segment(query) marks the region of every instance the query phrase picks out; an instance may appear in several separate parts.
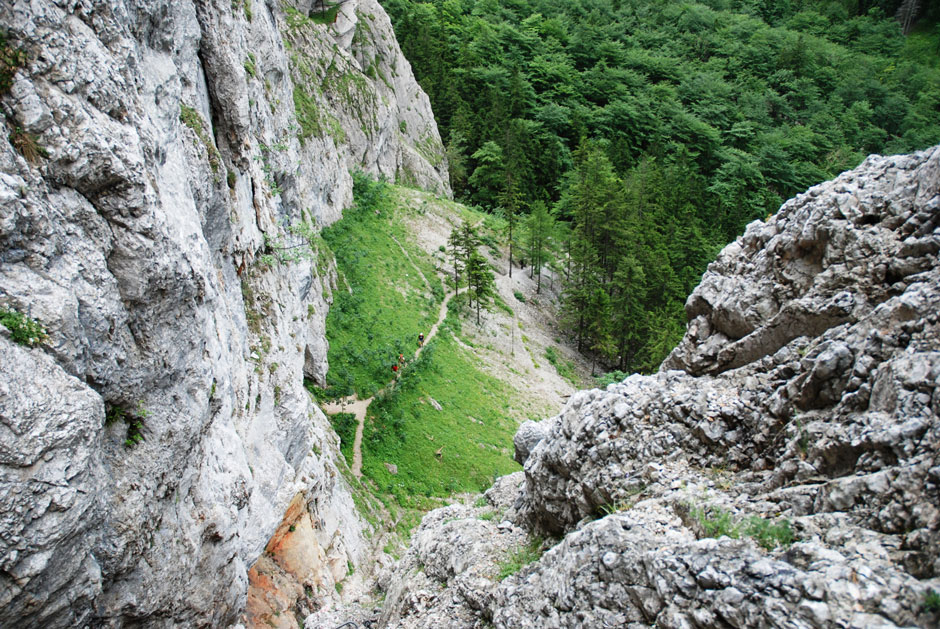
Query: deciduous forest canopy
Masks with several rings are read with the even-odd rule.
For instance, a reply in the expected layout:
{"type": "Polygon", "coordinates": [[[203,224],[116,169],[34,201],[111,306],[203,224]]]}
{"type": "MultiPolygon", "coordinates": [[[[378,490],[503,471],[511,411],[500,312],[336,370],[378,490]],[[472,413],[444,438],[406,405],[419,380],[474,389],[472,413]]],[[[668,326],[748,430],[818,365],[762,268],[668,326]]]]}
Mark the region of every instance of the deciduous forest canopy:
{"type": "Polygon", "coordinates": [[[431,102],[449,153],[452,186],[460,199],[513,216],[527,217],[535,203],[546,203],[562,228],[552,235],[557,271],[567,276],[563,314],[581,345],[611,366],[640,371],[654,369],[682,333],[684,300],[718,249],[740,233],[747,222],[774,212],[785,199],[858,164],[869,153],[909,152],[940,142],[940,5],[909,0],[707,0],[699,3],[643,0],[383,0],[403,49],[431,102]]]}

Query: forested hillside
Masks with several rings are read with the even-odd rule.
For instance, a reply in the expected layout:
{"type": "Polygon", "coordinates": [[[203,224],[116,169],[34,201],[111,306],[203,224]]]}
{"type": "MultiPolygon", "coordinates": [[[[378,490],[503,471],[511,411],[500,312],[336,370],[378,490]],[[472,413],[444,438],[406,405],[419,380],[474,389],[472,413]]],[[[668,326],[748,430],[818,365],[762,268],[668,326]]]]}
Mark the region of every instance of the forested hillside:
{"type": "Polygon", "coordinates": [[[701,3],[653,2],[646,0],[504,0],[384,0],[403,48],[431,102],[448,149],[452,187],[459,198],[506,215],[515,228],[516,256],[550,266],[567,277],[565,316],[581,348],[622,369],[653,370],[681,335],[683,301],[719,248],[740,233],[747,222],[773,212],[783,200],[858,163],[870,152],[892,153],[924,148],[940,140],[939,6],[910,0],[792,1],[709,0],[701,3]]]}

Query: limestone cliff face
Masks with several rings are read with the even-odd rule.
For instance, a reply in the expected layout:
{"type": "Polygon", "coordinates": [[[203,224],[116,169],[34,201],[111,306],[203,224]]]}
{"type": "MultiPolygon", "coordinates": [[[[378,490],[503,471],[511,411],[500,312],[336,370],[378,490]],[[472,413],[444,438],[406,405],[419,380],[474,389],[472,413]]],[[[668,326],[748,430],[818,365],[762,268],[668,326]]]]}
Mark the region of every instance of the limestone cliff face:
{"type": "Polygon", "coordinates": [[[425,517],[389,585],[384,627],[683,627],[858,627],[935,626],[939,616],[923,603],[929,592],[940,590],[940,149],[905,156],[870,157],[862,165],[787,202],[768,222],[755,222],[713,262],[685,306],[690,320],[685,338],[654,376],[634,375],[603,390],[578,392],[556,418],[524,425],[516,435],[516,453],[525,471],[504,479],[486,494],[488,506],[448,508],[425,517]],[[497,566],[534,535],[547,533],[556,538],[540,558],[499,582],[497,566]]]}
{"type": "Polygon", "coordinates": [[[336,565],[359,565],[364,549],[362,527],[336,465],[337,440],[301,385],[303,374],[322,381],[326,368],[324,325],[333,274],[331,258],[315,234],[351,201],[351,167],[410,181],[447,193],[446,163],[428,103],[401,56],[385,14],[373,0],[348,0],[332,25],[308,20],[308,7],[253,0],[118,2],[17,1],[0,3],[8,49],[26,53],[9,89],[0,95],[5,124],[0,145],[0,307],[30,314],[48,328],[48,342],[32,349],[13,343],[4,327],[0,333],[0,625],[58,627],[142,622],[152,626],[220,626],[235,622],[245,605],[249,571],[289,511],[317,544],[299,576],[304,609],[312,609],[335,596],[336,565]]]}

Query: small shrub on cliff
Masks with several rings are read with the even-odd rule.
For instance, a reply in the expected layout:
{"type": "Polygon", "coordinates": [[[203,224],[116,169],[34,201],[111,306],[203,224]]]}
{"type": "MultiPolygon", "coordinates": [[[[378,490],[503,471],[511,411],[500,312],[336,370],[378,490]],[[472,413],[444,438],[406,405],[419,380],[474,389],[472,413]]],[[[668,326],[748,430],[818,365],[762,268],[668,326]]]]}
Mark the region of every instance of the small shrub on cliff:
{"type": "Polygon", "coordinates": [[[214,173],[218,172],[221,167],[221,156],[207,130],[207,126],[202,117],[197,110],[180,102],[180,121],[192,130],[205,148],[210,167],[214,173]]]}
{"type": "Polygon", "coordinates": [[[925,611],[936,614],[940,612],[940,593],[932,589],[925,592],[924,597],[923,607],[925,611]]]}
{"type": "Polygon", "coordinates": [[[43,326],[36,320],[24,314],[12,309],[0,309],[0,323],[9,329],[13,341],[19,344],[31,347],[39,344],[46,340],[48,336],[43,326]]]}
{"type": "Polygon", "coordinates": [[[754,539],[759,545],[768,550],[781,546],[785,548],[792,544],[794,537],[789,520],[785,519],[772,521],[756,516],[751,516],[742,525],[743,534],[754,539]]]}
{"type": "Polygon", "coordinates": [[[38,138],[33,134],[27,132],[20,127],[16,127],[9,137],[10,142],[15,149],[31,164],[35,164],[39,161],[40,157],[48,157],[47,151],[39,145],[38,138]]]}

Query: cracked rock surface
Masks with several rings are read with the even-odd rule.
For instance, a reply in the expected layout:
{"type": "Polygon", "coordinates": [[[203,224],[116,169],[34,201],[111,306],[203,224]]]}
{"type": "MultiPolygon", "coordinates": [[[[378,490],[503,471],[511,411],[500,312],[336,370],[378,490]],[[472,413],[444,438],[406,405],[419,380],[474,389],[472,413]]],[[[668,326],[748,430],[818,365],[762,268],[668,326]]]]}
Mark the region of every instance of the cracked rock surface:
{"type": "Polygon", "coordinates": [[[366,560],[367,544],[351,498],[337,468],[339,442],[303,387],[303,376],[322,382],[327,369],[324,327],[334,276],[332,258],[318,245],[317,231],[337,219],[352,197],[351,167],[448,193],[443,151],[428,103],[395,42],[388,17],[374,0],[345,1],[334,25],[292,19],[309,11],[311,2],[296,2],[296,16],[278,2],[231,0],[123,2],[21,0],[0,2],[0,20],[9,46],[25,55],[0,103],[5,123],[0,139],[0,307],[28,314],[46,326],[48,340],[34,348],[21,347],[0,327],[0,627],[225,626],[238,622],[246,604],[250,572],[290,506],[312,547],[290,586],[297,596],[268,611],[289,617],[337,601],[335,580],[366,560]]]}
{"type": "Polygon", "coordinates": [[[387,627],[811,627],[935,627],[939,617],[923,604],[928,593],[940,589],[940,147],[907,156],[871,156],[860,166],[789,201],[768,222],[755,222],[713,262],[685,306],[690,322],[684,339],[653,376],[634,375],[605,389],[577,392],[556,417],[522,426],[514,442],[525,471],[504,479],[486,495],[499,494],[500,516],[519,539],[504,551],[482,507],[433,511],[422,524],[412,548],[399,564],[383,617],[387,627]],[[518,546],[536,539],[540,551],[505,579],[477,566],[504,565],[518,546]],[[427,548],[460,548],[460,561],[439,570],[427,548]]]}

